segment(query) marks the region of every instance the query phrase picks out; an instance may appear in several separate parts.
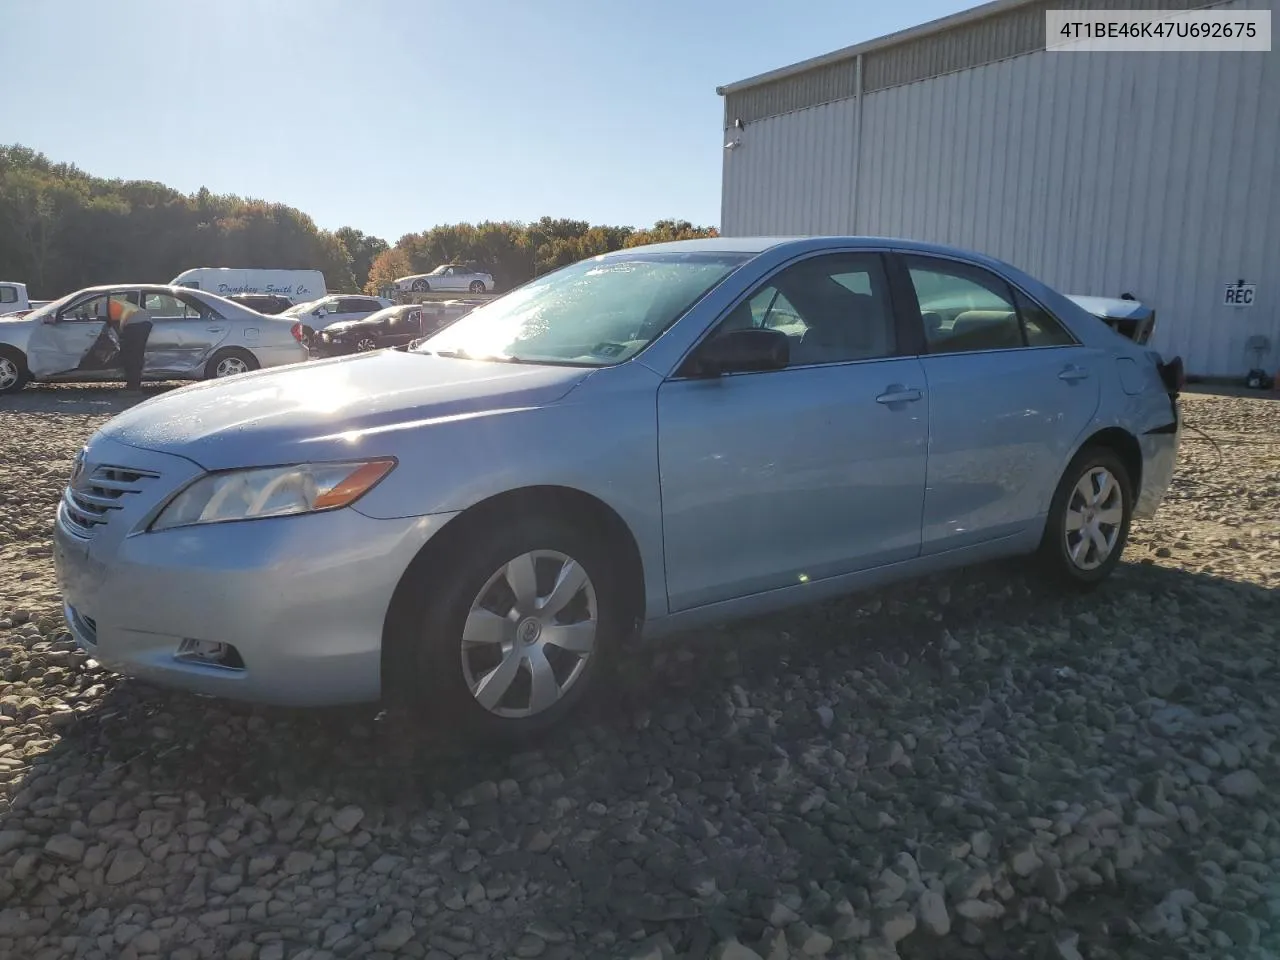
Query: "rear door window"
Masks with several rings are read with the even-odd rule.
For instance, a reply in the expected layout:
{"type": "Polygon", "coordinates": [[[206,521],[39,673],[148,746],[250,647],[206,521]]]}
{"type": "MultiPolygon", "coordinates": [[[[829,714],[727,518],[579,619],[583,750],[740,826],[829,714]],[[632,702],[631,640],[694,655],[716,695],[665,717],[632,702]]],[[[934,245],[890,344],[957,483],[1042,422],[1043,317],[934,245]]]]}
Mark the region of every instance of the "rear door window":
{"type": "Polygon", "coordinates": [[[1005,281],[986,270],[956,261],[920,256],[905,256],[905,260],[917,298],[929,354],[1015,349],[1026,345],[1012,291],[1005,281]]]}

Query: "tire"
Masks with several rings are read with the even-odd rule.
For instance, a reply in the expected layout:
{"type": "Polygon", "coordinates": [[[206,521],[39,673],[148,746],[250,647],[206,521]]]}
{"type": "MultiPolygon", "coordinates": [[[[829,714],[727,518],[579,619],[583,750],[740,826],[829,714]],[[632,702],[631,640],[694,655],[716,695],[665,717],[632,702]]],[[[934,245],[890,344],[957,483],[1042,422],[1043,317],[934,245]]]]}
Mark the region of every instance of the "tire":
{"type": "Polygon", "coordinates": [[[460,561],[436,567],[433,583],[415,592],[422,607],[404,621],[408,633],[396,641],[411,644],[411,655],[401,662],[412,663],[416,679],[411,695],[416,706],[429,712],[431,720],[463,728],[467,734],[489,741],[520,743],[544,733],[581,705],[601,683],[622,632],[623,595],[606,538],[553,512],[542,514],[505,514],[493,518],[468,537],[460,561]],[[572,563],[585,579],[571,594],[566,590],[558,613],[510,616],[517,605],[533,610],[532,597],[549,606],[557,579],[572,563]],[[538,695],[546,697],[545,706],[535,701],[535,667],[541,680],[538,695]],[[522,586],[523,604],[511,581],[534,584],[532,589],[522,586]],[[464,643],[467,630],[484,642],[464,643]],[[589,652],[576,654],[561,643],[589,652]]]}
{"type": "Polygon", "coordinates": [[[205,379],[218,379],[253,371],[259,369],[259,363],[252,353],[242,348],[224,348],[216,352],[206,364],[205,373],[205,379]]]}
{"type": "Polygon", "coordinates": [[[483,281],[473,281],[469,287],[470,292],[475,293],[483,293],[486,291],[486,287],[483,281]]]}
{"type": "Polygon", "coordinates": [[[21,390],[29,382],[30,377],[23,354],[15,349],[7,347],[0,347],[0,395],[15,393],[21,390]]]}
{"type": "Polygon", "coordinates": [[[369,337],[359,338],[355,346],[357,352],[368,352],[378,349],[378,344],[375,338],[369,337]]]}
{"type": "Polygon", "coordinates": [[[412,291],[417,292],[429,292],[430,288],[429,282],[427,280],[419,278],[412,281],[411,286],[412,291]]]}
{"type": "Polygon", "coordinates": [[[1060,583],[1086,589],[1092,588],[1107,578],[1119,562],[1126,544],[1132,518],[1133,500],[1132,481],[1122,459],[1110,447],[1090,446],[1080,451],[1069,464],[1054,494],[1039,552],[1041,563],[1046,573],[1060,583]],[[1100,501],[1090,503],[1085,491],[1093,490],[1095,501],[1100,487],[1104,491],[1100,501]],[[1107,476],[1113,482],[1112,492],[1107,493],[1107,476]],[[1089,535],[1088,530],[1096,530],[1096,535],[1089,535]],[[1084,527],[1072,531],[1081,524],[1083,518],[1084,527]]]}

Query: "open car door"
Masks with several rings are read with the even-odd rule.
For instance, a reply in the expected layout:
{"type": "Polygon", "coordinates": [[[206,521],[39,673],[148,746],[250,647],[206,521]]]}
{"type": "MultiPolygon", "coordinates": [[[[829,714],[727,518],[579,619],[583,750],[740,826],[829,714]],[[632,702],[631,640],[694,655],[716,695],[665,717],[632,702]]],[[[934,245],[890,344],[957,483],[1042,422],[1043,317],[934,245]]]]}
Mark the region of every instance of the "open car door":
{"type": "Polygon", "coordinates": [[[56,314],[47,318],[31,333],[27,349],[27,366],[34,378],[43,379],[82,371],[100,373],[123,369],[120,360],[117,338],[108,323],[110,297],[125,298],[124,294],[90,294],[66,306],[56,314]]]}

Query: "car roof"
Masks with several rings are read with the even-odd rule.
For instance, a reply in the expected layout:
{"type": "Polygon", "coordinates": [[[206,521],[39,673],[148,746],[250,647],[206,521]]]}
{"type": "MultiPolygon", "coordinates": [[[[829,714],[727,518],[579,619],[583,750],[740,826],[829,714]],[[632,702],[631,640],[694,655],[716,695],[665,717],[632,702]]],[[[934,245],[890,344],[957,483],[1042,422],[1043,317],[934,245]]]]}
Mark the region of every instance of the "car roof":
{"type": "Polygon", "coordinates": [[[196,288],[179,285],[140,283],[131,283],[125,282],[87,287],[75,292],[79,294],[97,292],[108,292],[118,290],[137,290],[143,292],[176,292],[199,293],[211,293],[196,288]]]}
{"type": "Polygon", "coordinates": [[[820,236],[764,236],[720,237],[666,242],[614,251],[602,256],[624,256],[637,252],[717,252],[758,254],[777,248],[792,247],[799,253],[831,247],[892,247],[924,253],[934,253],[956,256],[966,259],[995,261],[978,252],[957,247],[902,238],[854,235],[824,235],[820,236]]]}

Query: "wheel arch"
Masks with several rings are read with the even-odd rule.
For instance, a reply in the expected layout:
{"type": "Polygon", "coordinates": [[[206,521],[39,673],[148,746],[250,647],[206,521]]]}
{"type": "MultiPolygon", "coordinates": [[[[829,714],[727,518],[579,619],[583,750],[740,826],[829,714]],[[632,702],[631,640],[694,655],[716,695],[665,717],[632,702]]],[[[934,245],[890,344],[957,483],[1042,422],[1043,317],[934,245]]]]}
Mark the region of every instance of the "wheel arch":
{"type": "Polygon", "coordinates": [[[9,359],[15,363],[18,369],[18,380],[16,385],[7,392],[16,392],[34,379],[28,366],[26,353],[20,348],[11,344],[0,343],[0,355],[9,359]]]}
{"type": "Polygon", "coordinates": [[[471,536],[487,525],[532,512],[550,512],[598,531],[618,554],[626,600],[625,623],[637,623],[644,616],[646,597],[643,563],[638,542],[625,520],[602,499],[575,488],[555,485],[538,485],[508,490],[479,501],[457,515],[423,546],[403,573],[394,590],[383,625],[381,667],[384,697],[406,692],[400,683],[413,677],[412,651],[404,641],[424,598],[416,585],[457,556],[471,536]]]}
{"type": "Polygon", "coordinates": [[[1143,457],[1141,447],[1136,437],[1123,427],[1109,426],[1092,433],[1079,445],[1072,455],[1073,460],[1082,450],[1092,447],[1102,447],[1110,449],[1118,455],[1128,472],[1132,487],[1130,492],[1135,502],[1142,486],[1143,457]]]}
{"type": "Polygon", "coordinates": [[[21,370],[25,372],[30,376],[30,372],[25,351],[19,347],[12,344],[4,343],[0,343],[0,353],[13,359],[19,364],[21,370]]]}
{"type": "Polygon", "coordinates": [[[219,361],[228,356],[239,356],[247,360],[249,373],[261,368],[261,362],[255,353],[248,346],[234,345],[220,345],[214,349],[205,362],[203,370],[204,379],[216,379],[216,368],[219,361]]]}

